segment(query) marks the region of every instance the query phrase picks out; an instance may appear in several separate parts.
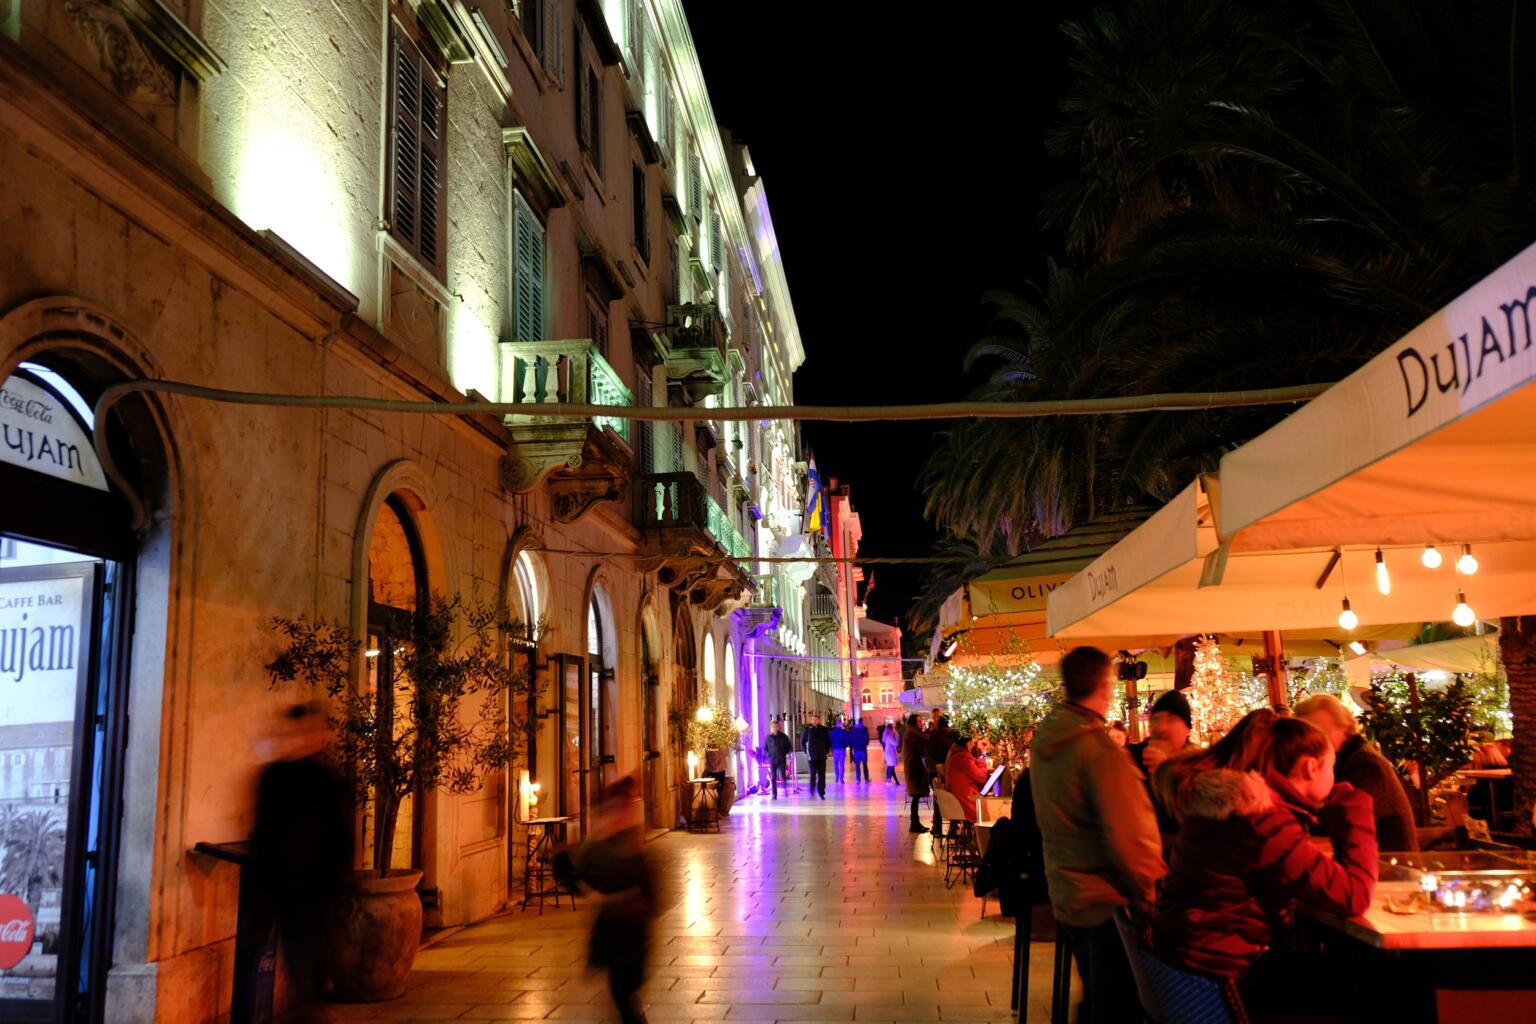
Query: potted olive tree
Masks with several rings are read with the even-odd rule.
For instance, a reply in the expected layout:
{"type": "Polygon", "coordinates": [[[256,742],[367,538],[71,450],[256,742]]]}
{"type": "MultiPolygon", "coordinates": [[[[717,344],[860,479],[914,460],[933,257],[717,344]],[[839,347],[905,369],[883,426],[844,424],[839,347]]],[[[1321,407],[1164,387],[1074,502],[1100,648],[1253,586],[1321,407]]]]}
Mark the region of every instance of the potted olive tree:
{"type": "Polygon", "coordinates": [[[421,938],[422,904],[416,891],[422,871],[392,864],[402,803],[436,789],[460,794],[478,789],[490,773],[504,769],[516,754],[517,736],[508,729],[507,711],[512,695],[525,691],[526,675],[512,668],[499,634],[516,628],[499,609],[455,599],[433,599],[428,607],[402,621],[393,633],[379,637],[377,649],[366,649],[343,627],[302,618],[273,620],[284,643],[267,667],[273,683],[295,683],[323,688],[332,701],[333,756],[353,781],[359,806],[367,809],[365,837],[371,847],[371,868],[356,873],[354,891],[333,935],[331,973],[339,999],[371,1002],[401,996],[421,938]],[[371,658],[388,657],[388,685],[352,686],[354,658],[371,658]]]}
{"type": "MultiPolygon", "coordinates": [[[[712,751],[725,758],[739,748],[741,733],[745,725],[724,703],[701,704],[687,726],[687,746],[701,758],[706,770],[712,751]]],[[[728,813],[735,799],[735,779],[727,775],[716,797],[718,809],[722,815],[728,813]]]]}

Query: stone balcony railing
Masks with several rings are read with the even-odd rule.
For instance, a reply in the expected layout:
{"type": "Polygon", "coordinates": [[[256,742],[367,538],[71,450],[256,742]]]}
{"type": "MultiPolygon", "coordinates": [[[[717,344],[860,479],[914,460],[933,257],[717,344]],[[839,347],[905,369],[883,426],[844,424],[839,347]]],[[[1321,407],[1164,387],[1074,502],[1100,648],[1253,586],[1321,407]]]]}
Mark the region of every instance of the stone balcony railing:
{"type": "Polygon", "coordinates": [[[705,532],[714,540],[723,553],[738,561],[747,561],[751,556],[751,551],[745,539],[716,500],[709,494],[701,481],[692,472],[640,475],[634,483],[637,497],[637,525],[642,529],[691,529],[705,532]]]}
{"type": "MultiPolygon", "coordinates": [[[[501,392],[504,401],[528,407],[527,415],[539,417],[538,405],[561,403],[628,406],[633,404],[633,394],[603,357],[591,339],[503,342],[501,392]]],[[[631,426],[628,418],[593,416],[593,424],[600,430],[611,428],[628,446],[631,442],[631,426]]]]}

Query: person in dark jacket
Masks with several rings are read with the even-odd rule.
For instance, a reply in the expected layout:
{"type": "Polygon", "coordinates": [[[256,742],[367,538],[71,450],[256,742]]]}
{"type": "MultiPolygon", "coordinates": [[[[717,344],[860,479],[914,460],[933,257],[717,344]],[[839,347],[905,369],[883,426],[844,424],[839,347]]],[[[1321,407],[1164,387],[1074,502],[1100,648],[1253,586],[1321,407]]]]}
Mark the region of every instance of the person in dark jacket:
{"type": "Polygon", "coordinates": [[[914,834],[925,834],[928,830],[919,823],[919,801],[929,794],[928,773],[924,763],[926,748],[922,738],[919,717],[916,713],[909,715],[903,737],[902,762],[907,796],[911,799],[911,815],[909,831],[914,834]]]}
{"type": "MultiPolygon", "coordinates": [[[[950,749],[957,737],[956,731],[950,727],[950,719],[946,716],[939,716],[935,725],[928,735],[926,750],[926,767],[929,773],[930,785],[942,784],[944,768],[950,749]]],[[[943,835],[943,820],[936,798],[933,802],[933,815],[932,832],[936,837],[943,835]]]]}
{"type": "Polygon", "coordinates": [[[589,945],[589,966],[607,970],[611,994],[622,1024],[646,1024],[637,993],[644,983],[654,917],[659,905],[655,870],[643,848],[643,823],[637,778],[631,775],[617,781],[602,800],[592,834],[579,845],[572,859],[573,878],[603,896],[594,920],[589,945]]]}
{"type": "Polygon", "coordinates": [[[1301,719],[1275,717],[1269,723],[1268,773],[1216,769],[1195,772],[1182,782],[1175,808],[1181,822],[1153,924],[1154,945],[1174,962],[1203,973],[1243,979],[1272,942],[1277,928],[1287,923],[1294,900],[1346,917],[1363,913],[1370,905],[1377,878],[1378,855],[1370,795],[1334,780],[1335,755],[1325,734],[1301,719]],[[1312,842],[1308,828],[1319,819],[1334,846],[1331,858],[1312,842]]]}
{"type": "Polygon", "coordinates": [[[854,769],[855,781],[870,782],[868,766],[868,749],[870,738],[869,730],[863,723],[861,718],[856,718],[853,727],[848,730],[848,748],[854,769]]]}
{"type": "Polygon", "coordinates": [[[353,865],[352,814],[347,788],[338,771],[321,755],[328,739],[324,712],[318,703],[295,705],[285,710],[275,738],[276,758],[262,770],[257,787],[249,883],[255,887],[255,933],[266,936],[275,921],[288,973],[288,987],[297,1022],[325,1020],[319,1005],[326,981],[323,941],[353,865]]]}
{"type": "Polygon", "coordinates": [[[821,724],[821,717],[817,714],[812,714],[810,723],[801,731],[800,746],[807,756],[809,767],[811,791],[821,799],[825,800],[826,780],[826,760],[831,748],[831,739],[829,730],[821,724]]]}
{"type": "Polygon", "coordinates": [[[848,745],[848,732],[843,725],[843,720],[840,715],[829,730],[830,744],[830,752],[833,764],[835,782],[844,785],[848,745]]]}
{"type": "Polygon", "coordinates": [[[791,741],[783,732],[781,724],[777,719],[770,723],[770,733],[765,742],[765,753],[770,763],[772,798],[777,800],[778,792],[778,783],[782,777],[788,783],[788,759],[792,751],[791,741]]]}
{"type": "Polygon", "coordinates": [[[1191,738],[1192,730],[1192,709],[1185,695],[1177,690],[1169,690],[1159,696],[1152,706],[1150,718],[1150,734],[1148,738],[1125,748],[1147,779],[1148,793],[1152,795],[1160,834],[1164,837],[1165,847],[1170,843],[1172,834],[1178,830],[1174,819],[1157,799],[1151,784],[1151,780],[1157,768],[1169,758],[1194,748],[1191,738]]]}
{"type": "Polygon", "coordinates": [[[1379,850],[1395,852],[1419,850],[1417,832],[1411,803],[1395,769],[1360,733],[1355,719],[1339,699],[1329,694],[1315,694],[1298,703],[1295,715],[1319,728],[1329,739],[1336,754],[1335,778],[1371,795],[1374,804],[1376,834],[1379,850]]]}

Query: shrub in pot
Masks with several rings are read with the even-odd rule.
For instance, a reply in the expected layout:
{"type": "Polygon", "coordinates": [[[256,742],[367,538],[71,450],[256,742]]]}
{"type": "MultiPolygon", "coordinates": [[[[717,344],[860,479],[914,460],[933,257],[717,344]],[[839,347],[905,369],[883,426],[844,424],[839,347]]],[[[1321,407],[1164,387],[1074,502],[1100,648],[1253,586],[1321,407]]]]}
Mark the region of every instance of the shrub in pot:
{"type": "MultiPolygon", "coordinates": [[[[727,706],[721,703],[702,704],[687,724],[687,747],[701,757],[701,765],[711,750],[723,752],[726,756],[740,748],[740,736],[746,727],[746,722],[733,714],[727,706]]],[[[720,814],[728,813],[736,795],[736,781],[729,773],[716,798],[720,814]]]]}
{"type": "Polygon", "coordinates": [[[332,754],[354,782],[357,802],[366,808],[372,864],[358,873],[330,943],[330,971],[338,998],[349,1001],[375,1001],[399,997],[403,992],[420,940],[423,910],[417,888],[422,872],[391,863],[401,807],[407,797],[438,789],[460,794],[478,789],[489,773],[504,769],[516,754],[517,738],[507,727],[505,698],[526,691],[527,677],[510,666],[500,634],[517,628],[500,609],[455,599],[434,598],[425,609],[405,618],[370,651],[343,627],[303,618],[273,620],[284,643],[267,667],[273,682],[322,687],[331,699],[332,754]],[[391,685],[357,689],[351,684],[354,659],[378,656],[387,650],[393,667],[391,685]]]}

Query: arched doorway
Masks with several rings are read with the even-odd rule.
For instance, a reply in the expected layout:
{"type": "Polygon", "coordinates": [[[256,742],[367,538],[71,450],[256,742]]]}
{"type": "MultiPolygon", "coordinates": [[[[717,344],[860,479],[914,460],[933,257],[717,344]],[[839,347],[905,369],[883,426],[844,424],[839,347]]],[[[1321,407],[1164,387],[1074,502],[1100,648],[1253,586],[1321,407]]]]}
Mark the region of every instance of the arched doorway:
{"type": "Polygon", "coordinates": [[[639,623],[640,645],[640,698],[642,761],[642,781],[646,821],[654,827],[670,824],[659,818],[662,801],[660,792],[662,747],[662,700],[660,684],[660,648],[654,609],[649,598],[643,604],[639,623]]]}
{"type": "MultiPolygon", "coordinates": [[[[377,721],[393,723],[397,731],[408,724],[412,696],[411,685],[397,656],[401,653],[400,641],[412,633],[413,619],[427,608],[428,594],[423,545],[404,495],[398,492],[388,495],[378,513],[370,533],[367,560],[367,644],[365,650],[365,687],[374,696],[377,721]]],[[[393,835],[381,836],[376,825],[386,819],[396,797],[392,794],[375,792],[364,808],[364,863],[380,863],[377,845],[382,840],[390,849],[388,864],[397,867],[421,867],[422,857],[422,793],[411,793],[400,799],[393,835]]]]}
{"type": "Polygon", "coordinates": [[[668,730],[673,762],[672,769],[672,787],[678,802],[674,822],[684,814],[682,801],[691,793],[686,779],[687,769],[685,754],[687,724],[699,702],[697,667],[697,650],[686,604],[679,602],[674,612],[672,700],[668,710],[668,730]]]}
{"type": "Polygon", "coordinates": [[[163,463],[133,442],[156,435],[153,414],[143,401],[124,402],[106,424],[96,424],[92,409],[103,385],[120,372],[92,353],[60,348],[22,363],[0,389],[0,493],[9,496],[0,509],[0,813],[0,889],[10,901],[3,918],[25,929],[30,943],[18,962],[0,971],[0,1020],[100,1020],[113,945],[112,931],[123,819],[130,653],[140,549],[128,500],[105,475],[94,448],[96,430],[105,428],[114,460],[137,494],[168,489],[143,474],[163,471],[163,463]]]}
{"type": "Polygon", "coordinates": [[[717,691],[716,650],[713,635],[707,630],[704,635],[703,648],[702,673],[705,693],[704,700],[710,703],[716,702],[719,698],[717,691]]]}
{"type": "Polygon", "coordinates": [[[614,622],[606,595],[600,586],[594,585],[588,604],[587,635],[587,680],[584,694],[582,747],[586,752],[584,763],[586,774],[582,823],[584,834],[589,823],[590,811],[597,803],[608,785],[616,779],[616,744],[615,711],[617,702],[615,665],[616,657],[614,622]]]}

